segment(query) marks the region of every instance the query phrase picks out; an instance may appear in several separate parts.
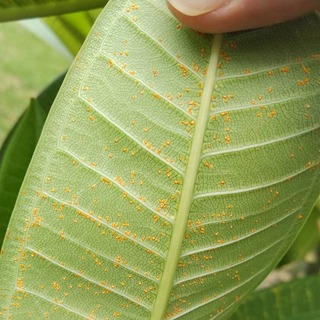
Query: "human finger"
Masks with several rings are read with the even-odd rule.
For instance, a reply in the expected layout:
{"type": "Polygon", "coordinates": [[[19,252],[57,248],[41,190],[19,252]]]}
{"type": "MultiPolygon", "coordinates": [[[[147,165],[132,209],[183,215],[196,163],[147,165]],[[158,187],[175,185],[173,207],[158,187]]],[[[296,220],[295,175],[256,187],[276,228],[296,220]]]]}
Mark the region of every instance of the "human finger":
{"type": "Polygon", "coordinates": [[[320,0],[168,0],[169,7],[173,13],[181,22],[195,30],[203,32],[212,33],[228,32],[261,27],[274,24],[295,18],[305,14],[313,10],[320,9],[320,0]]]}

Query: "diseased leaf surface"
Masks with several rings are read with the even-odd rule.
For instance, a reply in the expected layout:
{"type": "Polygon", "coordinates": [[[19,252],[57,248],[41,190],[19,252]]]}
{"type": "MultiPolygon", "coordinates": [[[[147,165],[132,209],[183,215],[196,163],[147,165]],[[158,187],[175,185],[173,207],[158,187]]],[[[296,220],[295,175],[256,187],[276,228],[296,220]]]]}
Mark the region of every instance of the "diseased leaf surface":
{"type": "Polygon", "coordinates": [[[319,17],[315,15],[269,28],[221,36],[201,35],[182,26],[172,17],[163,1],[115,1],[106,7],[73,65],[50,114],[35,157],[23,186],[0,260],[1,272],[6,276],[0,279],[1,311],[3,316],[15,319],[40,318],[46,315],[59,319],[97,318],[122,319],[226,319],[234,310],[240,300],[256,287],[280,259],[302,226],[319,193],[319,111],[320,95],[319,70],[320,50],[319,17]]]}

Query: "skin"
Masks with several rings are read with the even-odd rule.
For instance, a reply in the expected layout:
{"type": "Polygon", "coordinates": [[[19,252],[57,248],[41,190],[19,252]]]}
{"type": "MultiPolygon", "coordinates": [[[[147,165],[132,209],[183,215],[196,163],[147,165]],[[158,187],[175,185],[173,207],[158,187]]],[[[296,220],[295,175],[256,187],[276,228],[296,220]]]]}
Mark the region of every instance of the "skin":
{"type": "Polygon", "coordinates": [[[229,32],[255,28],[266,26],[289,20],[305,14],[314,10],[320,10],[320,0],[232,0],[226,6],[211,12],[197,16],[188,16],[178,11],[168,3],[169,8],[179,21],[195,30],[208,33],[214,33],[229,32]]]}

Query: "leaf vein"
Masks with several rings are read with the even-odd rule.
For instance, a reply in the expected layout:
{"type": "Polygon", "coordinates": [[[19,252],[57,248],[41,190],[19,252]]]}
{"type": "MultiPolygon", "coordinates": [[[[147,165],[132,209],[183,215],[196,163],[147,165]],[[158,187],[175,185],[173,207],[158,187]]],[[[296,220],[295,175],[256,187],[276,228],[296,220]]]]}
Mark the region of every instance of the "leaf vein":
{"type": "Polygon", "coordinates": [[[183,172],[178,168],[174,165],[168,161],[167,161],[154,152],[153,152],[147,148],[146,147],[143,143],[138,140],[127,131],[122,128],[121,126],[104,114],[97,108],[92,104],[90,103],[81,96],[79,96],[80,99],[86,103],[91,107],[107,121],[117,128],[120,131],[130,139],[136,143],[138,145],[145,151],[150,154],[155,158],[156,158],[161,162],[170,167],[175,171],[179,173],[182,177],[183,176],[183,172]]]}
{"type": "Polygon", "coordinates": [[[72,309],[64,304],[55,302],[54,300],[50,300],[50,299],[40,294],[30,290],[23,288],[18,288],[19,291],[27,293],[43,300],[57,306],[57,307],[62,308],[72,313],[80,316],[83,318],[87,319],[88,316],[85,315],[73,309],[72,309]]]}
{"type": "MultiPolygon", "coordinates": [[[[180,61],[164,46],[156,39],[149,33],[145,30],[129,19],[128,15],[126,15],[127,21],[131,23],[134,27],[139,30],[145,35],[154,43],[160,48],[169,56],[175,61],[179,63],[180,61]]],[[[184,65],[189,72],[195,76],[198,80],[198,81],[202,81],[203,79],[202,77],[193,70],[189,66],[184,64],[184,65]]]]}
{"type": "MultiPolygon", "coordinates": [[[[174,222],[169,217],[165,215],[160,213],[150,206],[147,201],[143,202],[140,198],[139,200],[139,196],[133,194],[130,190],[125,188],[120,184],[113,179],[115,178],[112,178],[105,173],[94,168],[86,163],[78,157],[73,154],[69,151],[68,150],[61,147],[58,147],[59,150],[69,155],[79,162],[81,165],[94,172],[98,174],[103,178],[107,179],[108,180],[113,184],[117,186],[120,190],[127,193],[127,195],[135,200],[141,205],[152,212],[165,220],[170,223],[174,222]]],[[[170,192],[172,192],[171,189],[170,192]]]]}
{"type": "Polygon", "coordinates": [[[211,197],[219,195],[229,195],[242,193],[259,190],[259,189],[263,189],[269,187],[282,183],[299,175],[304,173],[304,172],[308,171],[317,166],[317,164],[313,164],[315,165],[308,167],[304,167],[303,169],[292,174],[281,178],[277,180],[272,181],[269,183],[257,185],[256,186],[239,189],[224,191],[209,192],[195,195],[193,198],[195,200],[197,199],[211,197]]]}
{"type": "Polygon", "coordinates": [[[240,242],[253,236],[255,236],[261,232],[262,232],[266,230],[274,225],[283,221],[290,217],[294,214],[300,210],[301,210],[302,206],[300,206],[295,210],[275,221],[257,230],[253,233],[240,237],[234,240],[227,241],[223,243],[216,246],[214,246],[210,248],[203,248],[195,250],[189,251],[181,255],[181,257],[185,257],[194,254],[202,252],[205,252],[209,250],[221,248],[222,247],[231,246],[235,243],[240,242]]]}
{"type": "Polygon", "coordinates": [[[285,237],[281,237],[283,238],[278,239],[270,245],[266,247],[262,250],[255,252],[254,255],[247,257],[239,262],[217,269],[213,270],[215,271],[206,272],[199,274],[191,276],[178,280],[174,283],[174,286],[181,284],[188,281],[200,278],[204,276],[207,276],[212,275],[219,272],[222,272],[234,267],[239,266],[244,263],[248,262],[253,259],[257,257],[255,256],[261,255],[280,243],[285,239],[285,237]]]}
{"type": "Polygon", "coordinates": [[[116,232],[127,239],[139,245],[147,250],[150,250],[159,256],[159,257],[164,258],[164,257],[163,253],[159,252],[156,248],[150,247],[141,242],[135,238],[130,237],[120,230],[114,227],[100,219],[97,218],[93,215],[89,213],[85,210],[79,207],[69,203],[67,201],[63,201],[57,198],[52,196],[51,194],[44,192],[43,193],[43,194],[52,199],[63,204],[68,207],[72,207],[73,209],[78,210],[82,213],[87,216],[104,226],[116,232]]]}
{"type": "Polygon", "coordinates": [[[122,292],[118,291],[113,288],[106,285],[104,285],[86,276],[77,271],[62,265],[55,261],[38,251],[30,247],[26,247],[27,250],[29,250],[38,255],[45,260],[69,272],[78,276],[78,277],[83,279],[100,287],[104,289],[106,289],[124,298],[129,300],[134,303],[150,311],[150,307],[140,301],[135,300],[134,298],[122,292]]]}
{"type": "Polygon", "coordinates": [[[263,142],[249,145],[240,147],[226,149],[224,150],[215,151],[207,153],[202,156],[202,159],[213,156],[221,154],[224,154],[234,152],[241,152],[241,151],[253,149],[258,148],[276,143],[281,142],[295,138],[296,138],[310,132],[315,131],[320,127],[318,125],[317,127],[313,127],[306,130],[302,130],[286,136],[284,136],[270,140],[263,142]]]}
{"type": "Polygon", "coordinates": [[[238,74],[227,76],[223,76],[219,79],[223,80],[227,80],[237,78],[244,78],[252,76],[262,74],[260,73],[265,73],[272,70],[280,69],[284,67],[298,66],[310,62],[316,61],[320,61],[320,58],[307,58],[303,60],[303,63],[299,61],[300,62],[293,62],[285,64],[276,65],[266,69],[261,69],[257,71],[248,73],[247,74],[243,73],[244,74],[238,74]]]}

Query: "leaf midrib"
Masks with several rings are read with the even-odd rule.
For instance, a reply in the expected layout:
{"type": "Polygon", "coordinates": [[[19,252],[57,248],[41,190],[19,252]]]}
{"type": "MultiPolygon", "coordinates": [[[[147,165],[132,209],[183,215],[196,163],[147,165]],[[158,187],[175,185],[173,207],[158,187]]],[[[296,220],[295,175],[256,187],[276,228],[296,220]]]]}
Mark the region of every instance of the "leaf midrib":
{"type": "Polygon", "coordinates": [[[174,222],[171,240],[162,276],[159,285],[158,293],[154,305],[151,320],[163,320],[171,290],[177,265],[180,258],[184,236],[188,219],[188,215],[193,199],[194,187],[196,180],[199,166],[201,159],[203,141],[205,134],[209,117],[212,98],[212,93],[217,80],[216,74],[222,41],[222,34],[215,35],[211,53],[207,75],[204,85],[202,98],[191,147],[189,159],[184,177],[180,200],[180,204],[174,222]]]}

